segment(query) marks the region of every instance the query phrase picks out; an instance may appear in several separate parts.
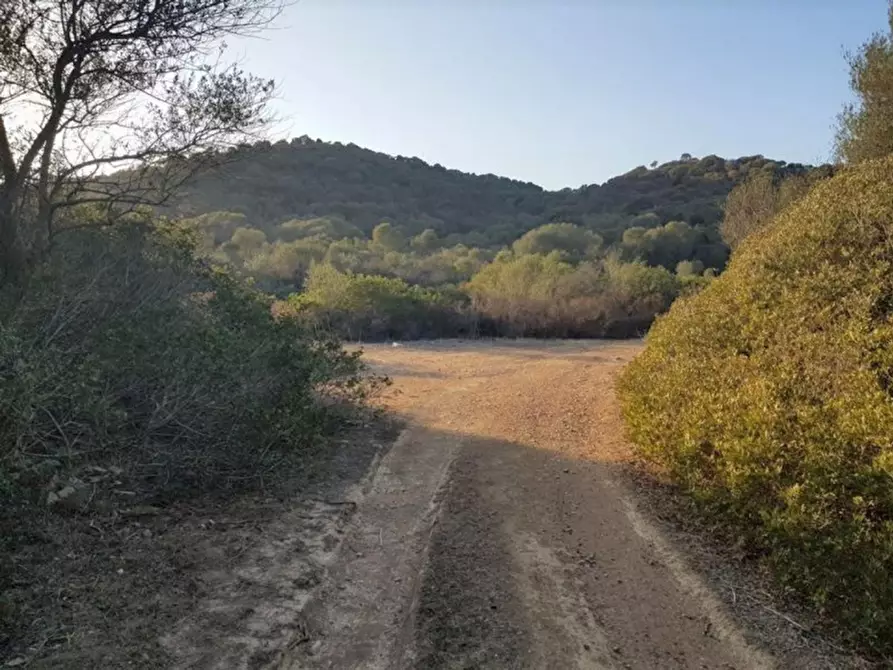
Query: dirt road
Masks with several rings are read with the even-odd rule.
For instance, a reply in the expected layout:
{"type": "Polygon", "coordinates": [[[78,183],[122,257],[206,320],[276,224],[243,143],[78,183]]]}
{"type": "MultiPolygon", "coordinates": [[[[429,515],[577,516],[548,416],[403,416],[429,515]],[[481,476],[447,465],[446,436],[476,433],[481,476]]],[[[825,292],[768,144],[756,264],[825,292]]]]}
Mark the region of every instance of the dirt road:
{"type": "Polygon", "coordinates": [[[618,471],[631,455],[622,435],[613,387],[617,371],[639,351],[639,343],[438,343],[367,347],[366,356],[376,369],[395,379],[387,404],[406,419],[408,426],[378,469],[326,584],[307,614],[313,631],[282,665],[291,668],[501,668],[610,669],[840,667],[803,651],[774,659],[730,618],[722,601],[642,511],[618,471]]]}
{"type": "Polygon", "coordinates": [[[36,542],[20,560],[30,567],[16,587],[38,593],[44,615],[27,617],[34,642],[6,648],[0,629],[0,666],[38,668],[170,668],[174,670],[380,670],[502,668],[539,669],[701,669],[866,670],[872,666],[824,640],[808,610],[779,600],[755,565],[696,523],[681,498],[631,466],[631,451],[624,439],[613,385],[620,370],[640,349],[639,343],[551,342],[443,342],[367,347],[366,358],[395,381],[384,400],[400,422],[356,412],[306,476],[275,481],[264,490],[227,499],[197,499],[148,510],[141,517],[95,517],[67,542],[65,559],[55,566],[33,560],[46,541],[36,542]]]}

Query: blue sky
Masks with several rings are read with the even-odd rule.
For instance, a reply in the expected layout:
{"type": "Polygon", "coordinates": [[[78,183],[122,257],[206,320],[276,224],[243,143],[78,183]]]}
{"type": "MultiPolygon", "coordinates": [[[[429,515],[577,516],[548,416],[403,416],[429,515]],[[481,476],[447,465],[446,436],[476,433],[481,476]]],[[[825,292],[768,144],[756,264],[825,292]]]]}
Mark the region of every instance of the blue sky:
{"type": "Polygon", "coordinates": [[[642,164],[675,159],[682,153],[731,157],[761,153],[772,158],[813,163],[829,160],[835,115],[850,97],[844,53],[886,26],[886,0],[480,0],[298,0],[262,38],[235,42],[232,52],[254,73],[277,80],[280,88],[275,110],[281,120],[272,137],[309,136],[326,140],[348,142],[392,154],[412,155],[456,169],[509,176],[554,188],[600,182],[642,164]]]}

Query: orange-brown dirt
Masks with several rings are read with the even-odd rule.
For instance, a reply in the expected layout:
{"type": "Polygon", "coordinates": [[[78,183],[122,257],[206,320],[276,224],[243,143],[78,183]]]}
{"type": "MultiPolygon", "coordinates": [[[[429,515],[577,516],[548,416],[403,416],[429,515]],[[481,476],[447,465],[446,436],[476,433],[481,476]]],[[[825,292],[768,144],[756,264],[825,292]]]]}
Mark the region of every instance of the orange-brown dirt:
{"type": "Polygon", "coordinates": [[[388,670],[453,668],[594,669],[856,669],[870,666],[836,648],[817,632],[806,611],[774,598],[755,566],[693,522],[683,499],[641,471],[624,436],[614,386],[619,371],[640,351],[641,342],[484,342],[480,341],[368,346],[364,354],[374,370],[394,378],[383,402],[403,427],[395,442],[388,422],[361,421],[330,444],[331,462],[313,481],[275,495],[269,492],[228,501],[182,504],[145,518],[86,518],[70,522],[64,553],[40,562],[34,550],[13,555],[23,580],[13,586],[36,602],[23,626],[35,642],[0,650],[0,667],[66,668],[289,669],[388,670]]]}
{"type": "Polygon", "coordinates": [[[859,661],[840,654],[773,603],[759,581],[706,550],[698,537],[659,520],[662,497],[640,487],[629,474],[634,460],[623,433],[614,386],[618,371],[640,350],[640,342],[433,342],[367,346],[365,355],[375,370],[394,378],[386,405],[406,420],[406,429],[379,465],[327,579],[305,613],[310,626],[306,641],[278,661],[285,668],[638,668],[858,668],[859,661]]]}

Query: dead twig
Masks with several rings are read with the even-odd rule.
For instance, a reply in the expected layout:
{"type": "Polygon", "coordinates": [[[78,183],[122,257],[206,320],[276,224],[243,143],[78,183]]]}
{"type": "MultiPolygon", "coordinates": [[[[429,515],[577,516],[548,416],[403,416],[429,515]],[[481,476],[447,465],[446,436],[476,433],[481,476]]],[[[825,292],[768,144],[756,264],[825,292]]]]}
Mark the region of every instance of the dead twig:
{"type": "Polygon", "coordinates": [[[806,632],[811,632],[810,628],[802,624],[785,614],[767,605],[761,603],[761,607],[767,611],[783,619],[800,630],[806,632]]]}

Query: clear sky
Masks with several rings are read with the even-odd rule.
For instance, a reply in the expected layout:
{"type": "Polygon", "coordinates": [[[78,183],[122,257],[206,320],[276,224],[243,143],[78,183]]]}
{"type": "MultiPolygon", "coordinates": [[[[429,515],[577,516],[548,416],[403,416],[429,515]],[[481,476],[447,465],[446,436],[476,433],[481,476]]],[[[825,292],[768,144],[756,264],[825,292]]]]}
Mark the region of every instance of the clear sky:
{"type": "Polygon", "coordinates": [[[730,157],[757,154],[794,162],[823,162],[829,158],[835,116],[850,97],[844,53],[886,26],[886,0],[357,0],[297,0],[263,38],[236,42],[231,51],[254,73],[275,79],[281,88],[274,109],[282,120],[273,138],[305,135],[331,141],[349,142],[395,155],[418,156],[429,162],[472,172],[500,174],[555,188],[600,182],[645,163],[672,160],[684,153],[730,157]]]}

